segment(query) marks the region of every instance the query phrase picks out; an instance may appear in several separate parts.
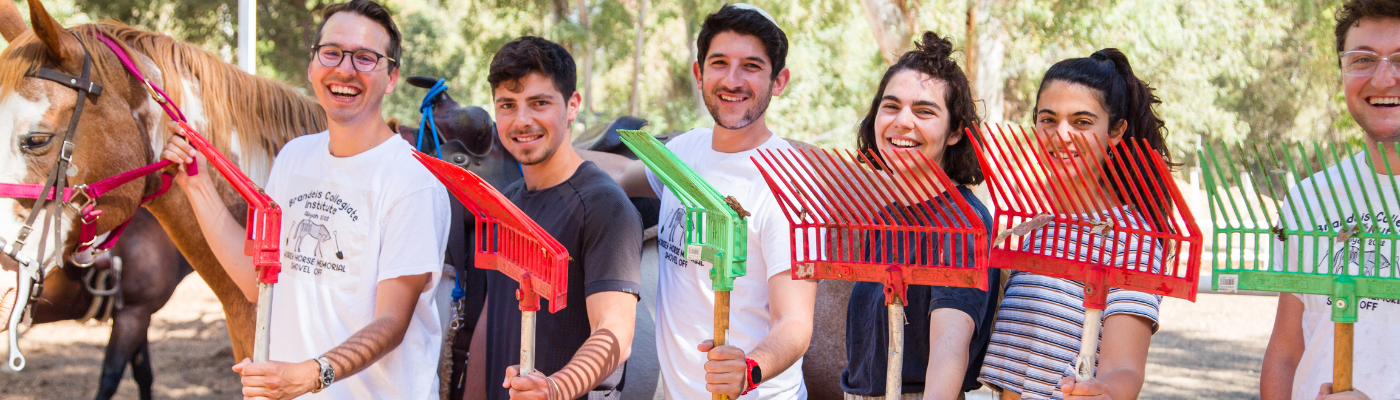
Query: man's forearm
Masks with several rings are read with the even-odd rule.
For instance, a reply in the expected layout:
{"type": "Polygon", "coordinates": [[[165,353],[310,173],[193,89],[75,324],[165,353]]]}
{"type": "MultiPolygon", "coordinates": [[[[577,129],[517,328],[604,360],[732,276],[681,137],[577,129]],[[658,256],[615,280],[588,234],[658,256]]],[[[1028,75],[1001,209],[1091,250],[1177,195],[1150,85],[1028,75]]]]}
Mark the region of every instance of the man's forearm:
{"type": "Polygon", "coordinates": [[[353,375],[369,366],[394,349],[401,343],[407,327],[406,317],[395,317],[381,316],[354,334],[344,342],[324,354],[334,367],[337,381],[353,375]]]}
{"type": "Polygon", "coordinates": [[[614,372],[626,359],[624,352],[625,345],[620,338],[609,329],[604,328],[595,331],[574,355],[568,364],[550,377],[558,386],[558,390],[566,400],[584,396],[614,372]]]}
{"type": "Polygon", "coordinates": [[[1297,369],[1297,364],[1283,357],[1271,357],[1267,352],[1261,369],[1260,388],[1260,400],[1286,400],[1291,398],[1294,377],[1297,369]]]}
{"type": "Polygon", "coordinates": [[[803,324],[792,321],[779,321],[769,332],[753,349],[746,354],[760,366],[764,380],[770,379],[784,372],[805,354],[809,345],[812,332],[812,323],[803,324]]]}
{"type": "Polygon", "coordinates": [[[226,205],[214,187],[201,185],[188,188],[184,191],[188,198],[203,236],[218,261],[230,278],[250,301],[256,301],[258,294],[256,284],[257,275],[251,257],[244,253],[245,228],[237,222],[229,212],[226,205]]]}

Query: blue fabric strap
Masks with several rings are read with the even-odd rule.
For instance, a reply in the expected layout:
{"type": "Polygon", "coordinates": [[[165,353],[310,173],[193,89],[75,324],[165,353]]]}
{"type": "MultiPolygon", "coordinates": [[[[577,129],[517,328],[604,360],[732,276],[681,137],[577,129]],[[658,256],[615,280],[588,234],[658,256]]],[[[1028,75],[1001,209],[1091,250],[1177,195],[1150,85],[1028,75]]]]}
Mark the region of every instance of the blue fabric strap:
{"type": "MultiPolygon", "coordinates": [[[[440,135],[433,118],[434,107],[431,100],[448,89],[445,78],[440,78],[424,97],[420,106],[422,117],[416,143],[417,150],[422,151],[425,145],[424,134],[430,128],[432,132],[432,139],[435,146],[435,157],[442,159],[441,151],[442,143],[440,135]]],[[[460,301],[465,295],[462,280],[463,271],[459,271],[455,279],[455,286],[450,295],[454,302],[460,301]]]]}
{"type": "Polygon", "coordinates": [[[441,152],[442,142],[433,117],[434,107],[431,100],[449,88],[445,82],[445,78],[440,78],[425,96],[420,106],[420,111],[423,117],[420,122],[420,129],[417,138],[417,150],[422,151],[425,145],[424,138],[424,133],[430,128],[432,132],[432,139],[435,146],[435,156],[441,160],[441,152]]]}

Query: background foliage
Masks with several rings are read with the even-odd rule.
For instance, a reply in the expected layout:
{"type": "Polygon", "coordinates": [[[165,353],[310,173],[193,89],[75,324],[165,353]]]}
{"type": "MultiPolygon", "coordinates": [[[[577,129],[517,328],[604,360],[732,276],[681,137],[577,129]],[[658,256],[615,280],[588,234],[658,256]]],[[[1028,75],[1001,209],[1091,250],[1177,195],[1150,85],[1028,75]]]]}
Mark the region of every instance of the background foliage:
{"type": "MultiPolygon", "coordinates": [[[[1340,80],[1332,47],[1332,15],[1341,0],[958,0],[943,2],[908,0],[832,0],[786,1],[754,0],[778,19],[792,42],[788,62],[793,78],[787,92],[772,103],[769,123],[779,134],[828,146],[853,146],[854,130],[886,65],[871,25],[882,23],[865,16],[877,9],[904,14],[915,31],[932,30],[950,38],[958,46],[968,46],[969,35],[975,37],[979,94],[989,121],[1025,124],[1041,74],[1056,60],[1086,56],[1099,48],[1118,47],[1128,54],[1139,74],[1158,89],[1175,157],[1191,166],[1198,143],[1212,139],[1335,140],[1357,135],[1340,96],[1340,80]]],[[[506,41],[523,34],[539,35],[565,44],[580,62],[580,90],[588,100],[581,126],[628,113],[631,101],[637,103],[636,115],[649,119],[655,133],[712,124],[699,101],[690,71],[698,22],[723,3],[697,0],[386,0],[405,36],[403,74],[445,77],[459,102],[482,105],[491,101],[484,75],[491,56],[506,41]],[[644,24],[642,48],[635,46],[639,17],[644,24]]],[[[109,18],[194,42],[233,61],[237,0],[45,0],[47,7],[67,25],[109,18]]],[[[304,88],[308,48],[322,8],[331,0],[258,0],[259,73],[304,88]]],[[[386,113],[403,121],[416,121],[423,89],[402,85],[387,99],[386,113]]]]}

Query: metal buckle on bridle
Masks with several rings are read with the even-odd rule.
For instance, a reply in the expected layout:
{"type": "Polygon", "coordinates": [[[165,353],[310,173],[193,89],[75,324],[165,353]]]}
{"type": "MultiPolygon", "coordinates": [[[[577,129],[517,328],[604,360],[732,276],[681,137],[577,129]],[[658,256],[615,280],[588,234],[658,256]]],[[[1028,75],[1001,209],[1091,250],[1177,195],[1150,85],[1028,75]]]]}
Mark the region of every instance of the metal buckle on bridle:
{"type": "Polygon", "coordinates": [[[73,142],[65,140],[59,156],[62,161],[66,163],[71,163],[71,158],[73,153],[75,149],[75,145],[73,142]]]}
{"type": "Polygon", "coordinates": [[[154,101],[162,105],[167,103],[166,98],[156,91],[153,86],[148,79],[143,79],[143,83],[147,91],[154,101]]]}
{"type": "Polygon", "coordinates": [[[18,260],[19,252],[25,246],[28,235],[33,231],[31,225],[24,225],[19,230],[16,239],[5,246],[3,253],[14,259],[18,260]]]}
{"type": "Polygon", "coordinates": [[[95,200],[88,192],[88,184],[81,184],[70,188],[69,190],[73,191],[72,197],[64,202],[76,213],[80,213],[95,200]],[[79,201],[81,195],[82,201],[79,201]]]}

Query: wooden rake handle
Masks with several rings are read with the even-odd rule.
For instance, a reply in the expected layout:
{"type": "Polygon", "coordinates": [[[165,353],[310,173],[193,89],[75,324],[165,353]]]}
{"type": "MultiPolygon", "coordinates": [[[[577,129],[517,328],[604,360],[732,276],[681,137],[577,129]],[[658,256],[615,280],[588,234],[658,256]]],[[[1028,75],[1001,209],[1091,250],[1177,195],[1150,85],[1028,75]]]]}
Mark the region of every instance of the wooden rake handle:
{"type": "Polygon", "coordinates": [[[902,399],[902,365],[904,350],[904,327],[905,315],[903,303],[897,298],[888,305],[888,324],[889,342],[887,354],[887,369],[885,398],[889,400],[902,399]]]}
{"type": "Polygon", "coordinates": [[[1334,357],[1332,391],[1338,393],[1352,390],[1353,338],[1353,323],[1334,323],[1334,357]]]}
{"type": "MultiPolygon", "coordinates": [[[[714,322],[714,346],[718,347],[726,344],[726,338],[729,327],[730,296],[731,292],[727,291],[715,291],[714,322]]],[[[720,394],[712,394],[712,400],[727,400],[728,396],[720,394]]]]}
{"type": "Polygon", "coordinates": [[[1076,382],[1083,382],[1094,378],[1102,317],[1103,309],[1086,308],[1081,341],[1081,348],[1075,364],[1075,374],[1076,382]]]}

